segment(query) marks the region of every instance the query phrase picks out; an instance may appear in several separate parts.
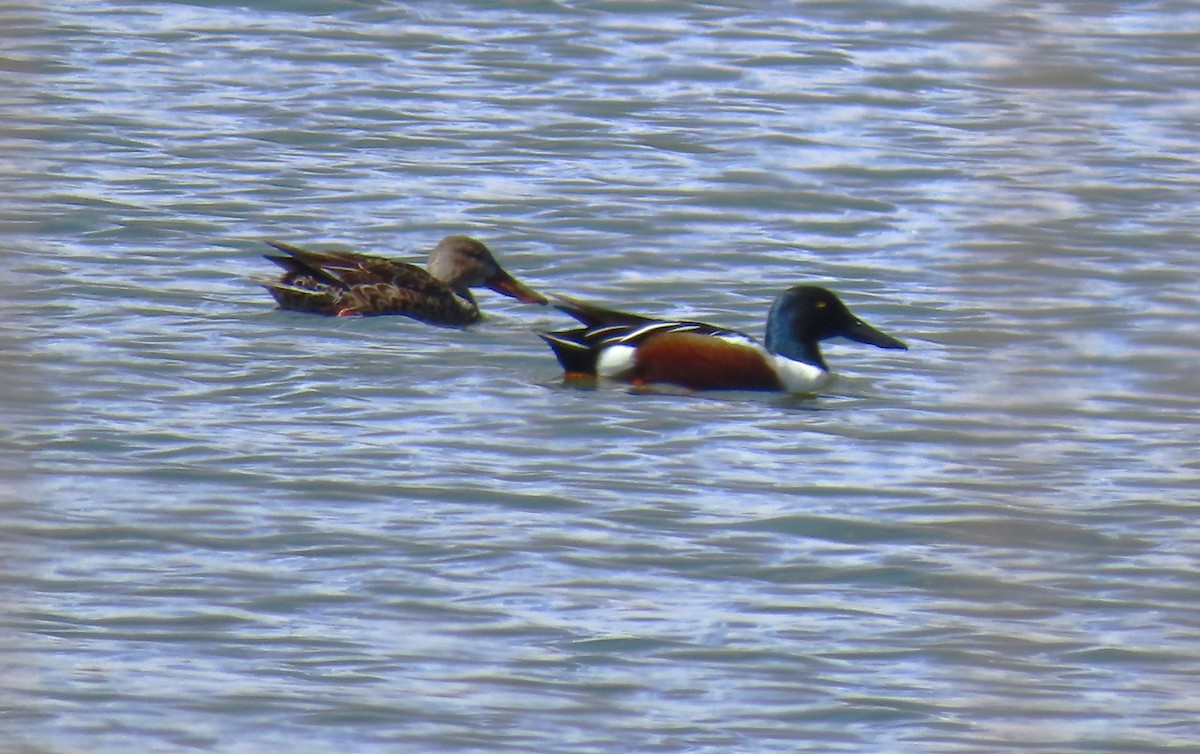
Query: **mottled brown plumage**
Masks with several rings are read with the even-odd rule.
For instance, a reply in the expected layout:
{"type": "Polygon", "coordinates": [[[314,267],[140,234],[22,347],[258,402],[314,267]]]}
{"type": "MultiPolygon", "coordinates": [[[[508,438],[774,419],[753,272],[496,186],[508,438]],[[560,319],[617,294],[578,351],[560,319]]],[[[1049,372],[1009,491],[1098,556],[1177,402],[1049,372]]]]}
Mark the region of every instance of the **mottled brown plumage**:
{"type": "Polygon", "coordinates": [[[546,299],[511,276],[500,267],[487,247],[478,240],[463,235],[451,235],[443,239],[431,253],[427,271],[413,264],[380,257],[341,251],[311,251],[280,242],[267,242],[282,253],[265,256],[285,269],[279,280],[258,279],[271,293],[281,308],[327,315],[402,315],[433,324],[459,326],[472,324],[481,318],[478,306],[469,288],[484,286],[523,302],[545,304],[546,299]]]}

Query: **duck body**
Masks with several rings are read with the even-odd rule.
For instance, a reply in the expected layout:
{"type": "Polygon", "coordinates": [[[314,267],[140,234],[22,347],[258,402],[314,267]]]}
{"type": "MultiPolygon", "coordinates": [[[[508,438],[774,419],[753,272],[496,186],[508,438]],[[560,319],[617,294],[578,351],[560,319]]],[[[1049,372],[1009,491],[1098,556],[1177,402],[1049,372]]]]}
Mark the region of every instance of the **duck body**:
{"type": "Polygon", "coordinates": [[[281,253],[264,255],[285,270],[278,279],[260,279],[282,309],[327,315],[404,315],[427,323],[450,326],[464,326],[480,321],[481,312],[469,288],[486,287],[523,302],[546,304],[546,299],[504,271],[485,244],[467,236],[451,235],[443,239],[431,252],[427,270],[409,263],[377,256],[341,251],[314,251],[281,242],[267,242],[281,253]]]}
{"type": "Polygon", "coordinates": [[[701,322],[660,320],[603,308],[558,295],[556,307],[577,319],[582,327],[539,334],[551,347],[568,376],[604,377],[630,382],[636,385],[669,384],[695,390],[732,390],[808,392],[824,387],[833,377],[820,352],[819,341],[839,335],[883,348],[907,348],[903,343],[873,328],[852,314],[834,293],[815,286],[793,286],[778,297],[768,316],[766,341],[761,343],[745,333],[701,322]]]}

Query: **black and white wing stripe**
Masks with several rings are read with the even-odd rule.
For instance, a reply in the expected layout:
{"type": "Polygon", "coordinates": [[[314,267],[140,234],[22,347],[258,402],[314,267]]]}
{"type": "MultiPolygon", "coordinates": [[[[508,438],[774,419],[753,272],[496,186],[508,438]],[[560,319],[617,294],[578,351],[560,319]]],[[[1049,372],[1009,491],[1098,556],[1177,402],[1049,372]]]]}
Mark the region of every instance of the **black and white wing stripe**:
{"type": "Polygon", "coordinates": [[[691,333],[719,338],[749,345],[755,345],[754,339],[743,333],[701,322],[660,320],[604,308],[585,302],[559,295],[554,295],[560,302],[555,306],[580,321],[582,327],[538,334],[548,343],[567,372],[579,374],[595,374],[602,352],[628,351],[630,353],[649,338],[666,333],[691,333]]]}

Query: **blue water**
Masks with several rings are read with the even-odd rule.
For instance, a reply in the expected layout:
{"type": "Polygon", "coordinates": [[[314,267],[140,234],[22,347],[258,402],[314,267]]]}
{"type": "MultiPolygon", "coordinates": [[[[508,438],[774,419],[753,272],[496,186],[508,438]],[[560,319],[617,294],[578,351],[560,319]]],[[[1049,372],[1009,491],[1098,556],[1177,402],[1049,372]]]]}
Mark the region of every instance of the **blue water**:
{"type": "Polygon", "coordinates": [[[1093,752],[1192,751],[1200,737],[1200,536],[1192,522],[1200,500],[1197,198],[1200,194],[1200,11],[1191,4],[503,2],[70,3],[51,1],[0,8],[0,350],[8,367],[0,389],[0,749],[6,752],[1093,752]],[[486,321],[462,332],[397,318],[324,318],[279,311],[249,277],[271,273],[265,238],[420,259],[447,232],[483,238],[510,272],[534,286],[648,314],[697,318],[759,334],[770,299],[794,282],[828,285],[871,324],[910,343],[908,353],[833,341],[825,353],[840,379],[820,396],[693,395],[567,385],[534,330],[567,325],[561,314],[481,292],[486,321]]]}

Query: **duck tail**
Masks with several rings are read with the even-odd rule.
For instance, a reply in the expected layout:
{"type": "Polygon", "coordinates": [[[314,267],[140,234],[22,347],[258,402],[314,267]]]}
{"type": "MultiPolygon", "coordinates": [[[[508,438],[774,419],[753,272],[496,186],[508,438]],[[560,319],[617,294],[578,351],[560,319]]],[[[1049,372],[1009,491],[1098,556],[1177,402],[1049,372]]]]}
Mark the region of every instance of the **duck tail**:
{"type": "Polygon", "coordinates": [[[313,251],[279,241],[268,240],[265,242],[281,253],[266,253],[262,256],[285,270],[284,283],[289,282],[303,276],[310,276],[313,280],[332,285],[345,285],[342,273],[356,266],[347,261],[346,255],[330,251],[313,251]]]}
{"type": "Polygon", "coordinates": [[[587,328],[579,328],[571,330],[537,333],[550,347],[563,369],[569,375],[596,376],[597,352],[582,338],[587,328]]]}
{"type": "Polygon", "coordinates": [[[280,308],[288,310],[321,313],[329,313],[335,298],[329,290],[315,290],[288,284],[287,282],[258,276],[249,278],[254,282],[264,287],[275,300],[280,308]]]}

